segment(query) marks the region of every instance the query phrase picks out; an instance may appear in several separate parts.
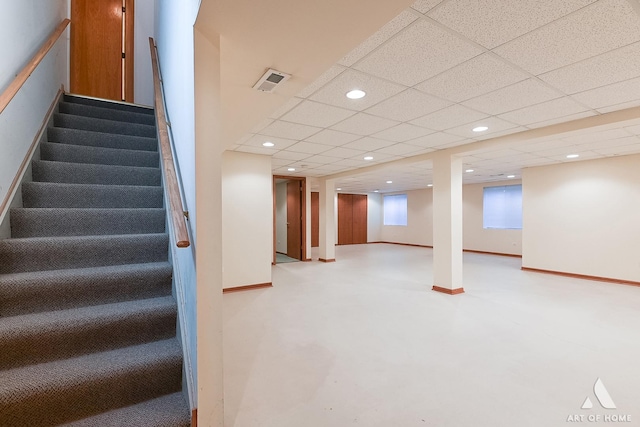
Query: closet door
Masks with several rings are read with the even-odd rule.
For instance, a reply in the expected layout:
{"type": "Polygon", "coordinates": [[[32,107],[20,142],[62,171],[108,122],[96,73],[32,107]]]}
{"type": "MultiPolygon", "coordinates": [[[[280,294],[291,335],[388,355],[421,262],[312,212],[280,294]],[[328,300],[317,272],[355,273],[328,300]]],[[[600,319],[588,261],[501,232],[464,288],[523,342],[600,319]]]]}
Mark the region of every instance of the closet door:
{"type": "Polygon", "coordinates": [[[349,194],[338,194],[338,244],[340,245],[353,244],[353,195],[349,194]]]}
{"type": "Polygon", "coordinates": [[[367,243],[367,195],[353,195],[353,212],[352,216],[353,220],[352,233],[352,244],[360,244],[367,243]]]}

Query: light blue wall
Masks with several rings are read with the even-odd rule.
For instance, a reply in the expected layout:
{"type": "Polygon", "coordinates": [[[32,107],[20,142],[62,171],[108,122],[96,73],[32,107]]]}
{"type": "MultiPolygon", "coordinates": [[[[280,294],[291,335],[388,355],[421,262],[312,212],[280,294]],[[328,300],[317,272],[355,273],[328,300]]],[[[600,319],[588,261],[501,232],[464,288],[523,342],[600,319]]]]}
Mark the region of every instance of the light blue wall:
{"type": "Polygon", "coordinates": [[[195,154],[194,83],[194,37],[193,28],[200,2],[196,0],[156,0],[155,35],[167,106],[167,118],[170,123],[179,175],[181,179],[187,209],[191,217],[189,222],[192,247],[184,249],[174,248],[172,255],[174,263],[174,278],[181,319],[181,332],[186,343],[185,350],[187,360],[187,375],[191,377],[191,387],[192,406],[197,402],[195,394],[197,387],[197,339],[195,247],[195,154]]]}
{"type": "MultiPolygon", "coordinates": [[[[62,84],[68,84],[68,66],[67,29],[27,81],[9,105],[0,116],[0,203],[4,200],[24,158],[41,125],[46,113],[62,84]]],[[[2,60],[0,68],[0,91],[4,91],[14,78],[29,61],[58,25],[68,14],[66,0],[45,1],[37,0],[22,0],[14,2],[4,2],[0,20],[0,56],[2,60]]]]}

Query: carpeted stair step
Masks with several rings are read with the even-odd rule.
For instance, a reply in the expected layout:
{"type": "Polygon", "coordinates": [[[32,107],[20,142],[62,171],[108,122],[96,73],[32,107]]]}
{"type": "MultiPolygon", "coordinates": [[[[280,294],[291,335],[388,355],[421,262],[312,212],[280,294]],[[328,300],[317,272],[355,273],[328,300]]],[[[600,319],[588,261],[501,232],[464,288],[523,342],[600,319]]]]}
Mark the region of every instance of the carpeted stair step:
{"type": "Polygon", "coordinates": [[[82,146],[68,144],[43,142],[40,146],[41,154],[41,160],[57,161],[77,163],[130,166],[149,167],[159,167],[159,153],[148,151],[121,149],[106,148],[82,146]]]}
{"type": "Polygon", "coordinates": [[[67,359],[12,369],[0,372],[0,419],[3,427],[26,426],[32,427],[51,426],[84,418],[177,392],[181,389],[182,365],[182,353],[177,339],[165,340],[67,359]]]}
{"type": "Polygon", "coordinates": [[[67,358],[175,337],[177,306],[172,296],[157,298],[124,302],[10,317],[0,319],[0,369],[6,369],[67,358]]]}
{"type": "Polygon", "coordinates": [[[168,234],[139,234],[96,236],[46,237],[21,238],[0,240],[0,274],[27,272],[42,270],[53,270],[95,267],[113,265],[132,264],[168,261],[168,234]]]}
{"type": "Polygon", "coordinates": [[[29,208],[129,208],[161,208],[163,204],[162,186],[131,186],[88,184],[73,184],[46,182],[24,182],[22,186],[22,198],[24,207],[29,208]]]}
{"type": "Polygon", "coordinates": [[[161,233],[165,231],[165,210],[161,208],[146,208],[142,209],[118,208],[14,208],[10,210],[11,237],[17,238],[63,236],[83,236],[117,234],[136,234],[161,233]]]}
{"type": "Polygon", "coordinates": [[[62,310],[75,307],[90,306],[166,296],[170,296],[172,291],[172,265],[167,262],[150,263],[45,271],[26,272],[0,275],[0,318],[49,311],[62,310]]]}
{"type": "Polygon", "coordinates": [[[64,94],[64,102],[106,108],[114,109],[123,111],[127,111],[144,114],[153,115],[154,111],[152,108],[126,103],[90,98],[67,94],[64,94]]]}
{"type": "Polygon", "coordinates": [[[134,405],[103,413],[99,415],[63,425],[63,427],[94,427],[96,426],[105,427],[142,426],[165,427],[186,427],[190,426],[190,416],[187,403],[182,393],[174,393],[134,405]]]}
{"type": "Polygon", "coordinates": [[[91,184],[157,186],[161,185],[161,172],[159,168],[153,168],[126,166],[82,164],[41,160],[34,160],[32,163],[32,175],[34,181],[40,181],[66,183],[91,184]]]}
{"type": "Polygon", "coordinates": [[[57,127],[49,127],[47,130],[47,138],[49,142],[56,142],[74,145],[81,145],[108,148],[123,149],[153,151],[157,151],[158,147],[156,138],[113,134],[110,134],[86,130],[57,127]]]}
{"type": "Polygon", "coordinates": [[[76,115],[111,120],[143,124],[155,126],[155,117],[152,115],[131,111],[127,111],[111,108],[105,108],[96,106],[84,105],[76,103],[64,102],[59,103],[59,113],[76,115]]]}
{"type": "Polygon", "coordinates": [[[94,118],[58,113],[54,113],[54,126],[93,131],[116,134],[148,137],[152,138],[156,136],[156,130],[154,126],[94,118]]]}

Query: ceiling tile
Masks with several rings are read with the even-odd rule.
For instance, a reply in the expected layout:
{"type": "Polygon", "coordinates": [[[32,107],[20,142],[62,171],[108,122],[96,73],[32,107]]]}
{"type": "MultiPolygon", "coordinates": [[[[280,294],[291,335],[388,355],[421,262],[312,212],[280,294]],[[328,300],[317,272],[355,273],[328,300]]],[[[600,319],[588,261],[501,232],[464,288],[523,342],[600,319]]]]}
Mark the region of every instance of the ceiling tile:
{"type": "Polygon", "coordinates": [[[638,100],[637,100],[626,102],[620,104],[616,104],[604,107],[597,108],[596,111],[600,113],[607,113],[616,111],[635,107],[640,106],[640,99],[638,100]]]}
{"type": "Polygon", "coordinates": [[[457,104],[411,121],[411,123],[420,126],[435,130],[443,130],[458,126],[486,118],[487,114],[475,111],[461,105],[457,104]]]}
{"type": "Polygon", "coordinates": [[[353,70],[349,70],[334,79],[320,90],[310,97],[310,99],[327,104],[358,111],[366,109],[379,102],[404,90],[404,86],[399,85],[353,70]],[[360,99],[350,99],[346,97],[346,93],[354,89],[360,89],[366,92],[366,96],[360,99]]]}
{"type": "Polygon", "coordinates": [[[588,110],[583,112],[553,119],[539,122],[527,125],[526,127],[531,129],[538,128],[571,121],[576,120],[583,118],[590,117],[598,114],[592,110],[588,110]]]}
{"type": "MultiPolygon", "coordinates": [[[[535,75],[541,74],[635,42],[640,41],[640,19],[627,0],[601,0],[592,5],[499,47],[494,52],[535,75]]],[[[565,2],[553,2],[561,4],[565,2]]]]}
{"type": "Polygon", "coordinates": [[[355,114],[353,111],[306,100],[281,117],[282,120],[307,125],[321,127],[328,127],[355,114]]]}
{"type": "Polygon", "coordinates": [[[321,75],[314,81],[304,89],[295,96],[302,98],[306,98],[310,96],[319,89],[339,75],[341,73],[347,69],[339,65],[334,65],[321,75]]]}
{"type": "Polygon", "coordinates": [[[491,117],[446,130],[446,133],[448,133],[462,137],[469,138],[480,138],[486,135],[491,135],[501,131],[516,128],[516,125],[495,117],[491,117]],[[477,126],[486,126],[490,128],[484,132],[473,132],[472,129],[477,126]]]}
{"type": "Polygon", "coordinates": [[[281,150],[273,155],[274,158],[279,159],[294,161],[297,161],[310,157],[310,154],[306,153],[293,152],[284,150],[281,150]]]}
{"type": "Polygon", "coordinates": [[[273,137],[262,135],[254,135],[242,145],[249,146],[268,148],[269,147],[263,147],[263,143],[268,141],[274,143],[274,147],[269,148],[273,151],[277,151],[288,147],[298,142],[297,140],[292,140],[283,138],[273,137]]]}
{"type": "Polygon", "coordinates": [[[403,123],[396,126],[374,134],[374,137],[396,142],[403,142],[433,133],[431,130],[421,127],[405,123],[403,123]]]}
{"type": "Polygon", "coordinates": [[[450,102],[442,100],[413,89],[407,89],[407,90],[385,100],[366,110],[367,113],[390,119],[401,121],[408,121],[429,113],[439,110],[451,104],[450,102]]]}
{"type": "Polygon", "coordinates": [[[294,97],[285,102],[284,104],[271,114],[269,116],[270,119],[277,119],[292,109],[296,106],[301,102],[303,101],[303,99],[295,97],[294,97]]]}
{"type": "Polygon", "coordinates": [[[414,14],[408,11],[404,11],[397,16],[368,38],[349,53],[338,62],[343,65],[347,66],[351,66],[408,25],[419,18],[414,14]]]}
{"type": "Polygon", "coordinates": [[[619,155],[627,155],[636,154],[640,153],[640,144],[636,144],[632,145],[628,145],[620,147],[610,148],[603,148],[595,150],[594,151],[600,154],[608,156],[619,155]]]}
{"type": "Polygon", "coordinates": [[[436,25],[425,20],[421,20],[407,28],[358,63],[355,68],[408,86],[412,86],[440,73],[481,53],[480,49],[463,41],[436,25]]]}
{"type": "Polygon", "coordinates": [[[596,0],[520,0],[515,4],[505,4],[504,0],[487,0],[479,1],[457,0],[450,0],[429,14],[430,17],[462,34],[472,40],[490,49],[500,45],[594,2],[596,0]]]}
{"type": "Polygon", "coordinates": [[[321,153],[328,150],[333,147],[320,144],[306,142],[302,141],[295,144],[287,148],[287,151],[295,152],[312,154],[316,154],[321,153]]]}
{"type": "Polygon", "coordinates": [[[260,131],[261,130],[266,127],[273,123],[275,121],[272,119],[264,119],[257,125],[252,129],[252,133],[259,133],[260,131]]]}
{"type": "Polygon", "coordinates": [[[325,165],[337,162],[337,161],[341,160],[341,158],[322,155],[315,155],[305,159],[305,162],[309,162],[321,165],[325,165]]]}
{"type": "Polygon", "coordinates": [[[441,132],[437,132],[429,135],[414,139],[408,142],[410,145],[414,145],[425,148],[438,147],[447,144],[463,140],[463,137],[462,137],[441,132]]]}
{"type": "Polygon", "coordinates": [[[289,159],[282,159],[272,156],[271,159],[272,167],[279,167],[287,165],[291,163],[293,161],[289,159]]]}
{"type": "Polygon", "coordinates": [[[626,80],[640,75],[640,43],[636,43],[563,67],[538,76],[543,80],[566,93],[571,94],[626,80]]]}
{"type": "Polygon", "coordinates": [[[528,75],[507,64],[489,52],[471,59],[432,78],[414,87],[417,89],[456,102],[460,102],[501,88],[526,79],[528,75]]]}
{"type": "Polygon", "coordinates": [[[444,0],[416,0],[411,6],[411,8],[423,14],[427,13],[428,11],[432,9],[439,4],[444,0]]]}
{"type": "Polygon", "coordinates": [[[333,126],[331,129],[365,136],[388,128],[398,124],[398,122],[362,113],[359,113],[333,126]]]}
{"type": "Polygon", "coordinates": [[[405,156],[410,154],[413,155],[419,151],[422,153],[424,150],[417,146],[403,143],[399,143],[394,145],[384,147],[377,150],[376,151],[384,154],[388,154],[401,156],[405,156]]]}
{"type": "Polygon", "coordinates": [[[478,97],[465,101],[462,104],[476,110],[495,115],[522,108],[560,97],[561,94],[549,88],[535,79],[529,79],[478,97]]]}
{"type": "Polygon", "coordinates": [[[391,145],[393,143],[387,142],[389,141],[369,137],[365,137],[350,143],[344,145],[345,148],[350,148],[360,150],[369,151],[374,150],[391,145]]]}
{"type": "MultiPolygon", "coordinates": [[[[338,147],[327,151],[322,154],[328,156],[346,159],[353,158],[357,156],[363,158],[366,151],[360,150],[350,149],[342,147],[338,147]]],[[[362,160],[363,164],[366,161],[362,160]]],[[[336,164],[340,164],[337,161],[336,164]]]]}
{"type": "Polygon", "coordinates": [[[278,120],[273,123],[262,130],[261,134],[269,136],[281,137],[282,138],[300,140],[304,139],[316,133],[322,129],[320,128],[286,122],[278,120]]]}
{"type": "Polygon", "coordinates": [[[640,78],[635,78],[629,80],[572,95],[574,99],[587,105],[592,108],[600,108],[628,102],[640,99],[640,78]]]}
{"type": "Polygon", "coordinates": [[[563,138],[562,141],[569,144],[576,144],[574,145],[605,141],[618,139],[633,136],[630,132],[623,128],[618,128],[616,129],[612,129],[599,132],[592,132],[574,136],[563,138]]]}
{"type": "Polygon", "coordinates": [[[334,165],[347,167],[350,168],[363,166],[364,159],[357,159],[347,158],[349,159],[344,159],[333,163],[334,165]]]}
{"type": "Polygon", "coordinates": [[[516,124],[525,125],[555,119],[573,114],[584,112],[588,109],[567,97],[564,97],[516,110],[503,114],[498,117],[516,124]]]}
{"type": "Polygon", "coordinates": [[[357,135],[333,130],[329,129],[326,129],[306,139],[307,141],[312,142],[328,145],[336,146],[340,146],[353,141],[362,137],[361,135],[357,135]]]}
{"type": "Polygon", "coordinates": [[[636,136],[629,136],[620,138],[609,139],[577,145],[576,148],[583,150],[592,150],[596,151],[600,149],[609,149],[617,147],[622,147],[630,145],[636,145],[640,144],[640,139],[636,136]]]}

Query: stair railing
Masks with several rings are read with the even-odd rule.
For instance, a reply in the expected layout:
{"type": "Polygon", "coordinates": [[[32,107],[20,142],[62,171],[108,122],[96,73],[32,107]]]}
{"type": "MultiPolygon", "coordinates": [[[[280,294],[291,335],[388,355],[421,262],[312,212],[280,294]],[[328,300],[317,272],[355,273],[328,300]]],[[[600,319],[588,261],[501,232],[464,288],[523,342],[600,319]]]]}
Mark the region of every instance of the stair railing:
{"type": "Polygon", "coordinates": [[[149,37],[153,73],[154,87],[154,105],[162,160],[171,218],[177,246],[183,248],[190,246],[189,235],[187,230],[186,221],[188,218],[188,212],[184,209],[174,162],[165,110],[164,106],[156,47],[153,38],[149,37]]]}
{"type": "Polygon", "coordinates": [[[2,113],[24,84],[56,42],[71,21],[68,19],[64,19],[56,28],[37,52],[25,66],[16,76],[6,89],[0,96],[0,113],[2,113]]]}
{"type": "MultiPolygon", "coordinates": [[[[4,111],[51,49],[56,43],[71,21],[68,19],[64,19],[49,36],[40,48],[0,95],[0,114],[4,111]]],[[[0,204],[0,223],[9,205],[11,199],[15,193],[20,181],[37,146],[40,136],[44,130],[46,123],[43,124],[36,137],[33,141],[3,199],[0,204]]],[[[62,94],[62,88],[56,96],[56,100],[62,94]]],[[[47,118],[50,114],[51,110],[47,112],[47,118]]]]}

